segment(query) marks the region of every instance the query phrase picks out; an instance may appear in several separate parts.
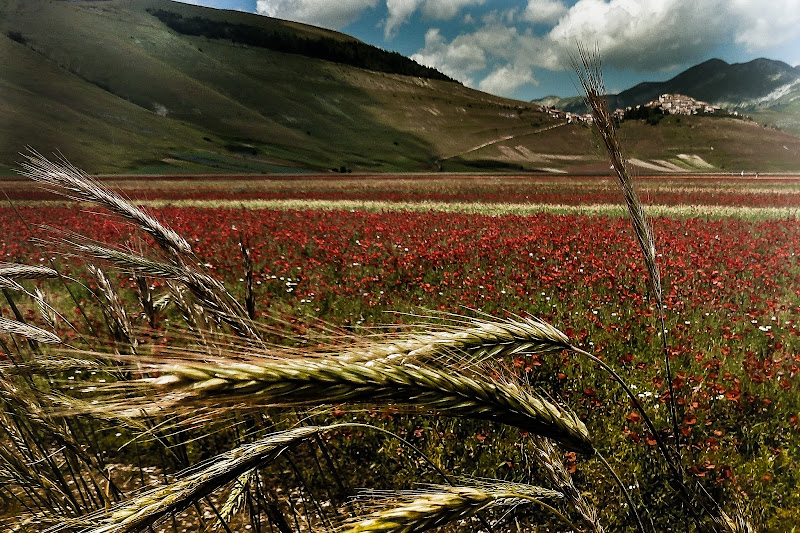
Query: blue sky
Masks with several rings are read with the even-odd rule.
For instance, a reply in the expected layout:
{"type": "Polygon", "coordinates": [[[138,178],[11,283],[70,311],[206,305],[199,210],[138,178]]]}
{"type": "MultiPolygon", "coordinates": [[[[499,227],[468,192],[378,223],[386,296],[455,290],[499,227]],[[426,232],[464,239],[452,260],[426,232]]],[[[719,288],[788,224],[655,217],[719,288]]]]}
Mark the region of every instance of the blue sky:
{"type": "Polygon", "coordinates": [[[421,63],[432,66],[469,86],[499,95],[528,100],[550,95],[567,96],[578,94],[569,67],[569,55],[578,41],[600,49],[608,92],[618,92],[643,81],[664,81],[690,66],[714,57],[733,63],[764,57],[780,60],[794,66],[800,64],[800,0],[180,0],[187,3],[247,11],[316,25],[345,32],[373,45],[407,55],[421,63]]]}

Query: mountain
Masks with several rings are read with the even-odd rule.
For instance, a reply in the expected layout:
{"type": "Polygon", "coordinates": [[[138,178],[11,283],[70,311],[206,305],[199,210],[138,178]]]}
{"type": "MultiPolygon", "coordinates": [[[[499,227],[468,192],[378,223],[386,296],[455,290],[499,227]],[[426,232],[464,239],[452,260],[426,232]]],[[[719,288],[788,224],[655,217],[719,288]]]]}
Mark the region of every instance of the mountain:
{"type": "MultiPolygon", "coordinates": [[[[590,148],[595,143],[591,127],[552,116],[534,104],[497,97],[468,88],[393,52],[382,51],[345,34],[252,14],[214,9],[164,0],[0,0],[0,174],[9,174],[27,145],[45,154],[58,150],[76,165],[95,173],[290,172],[315,171],[485,171],[607,172],[604,154],[590,148]]],[[[653,168],[691,171],[717,169],[797,170],[800,138],[738,120],[691,117],[679,124],[665,119],[654,131],[632,123],[625,132],[631,155],[653,168]]]]}
{"type": "MultiPolygon", "coordinates": [[[[781,61],[759,58],[746,63],[730,64],[719,59],[711,59],[688,69],[665,82],[644,82],[617,94],[608,96],[611,108],[626,108],[644,104],[665,93],[682,94],[751,116],[757,121],[800,134],[800,68],[791,66],[781,61]]],[[[549,104],[567,111],[584,113],[581,99],[571,98],[558,100],[548,99],[549,104]]]]}

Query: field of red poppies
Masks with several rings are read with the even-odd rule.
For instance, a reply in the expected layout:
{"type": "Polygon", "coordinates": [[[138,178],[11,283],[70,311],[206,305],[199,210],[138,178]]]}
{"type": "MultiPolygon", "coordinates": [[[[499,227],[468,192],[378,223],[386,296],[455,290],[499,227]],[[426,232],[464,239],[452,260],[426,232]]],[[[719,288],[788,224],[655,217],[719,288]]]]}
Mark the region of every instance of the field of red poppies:
{"type": "MultiPolygon", "coordinates": [[[[619,371],[662,427],[668,426],[665,404],[668,397],[653,306],[646,296],[645,274],[628,220],[611,216],[536,214],[530,216],[402,211],[388,205],[384,211],[232,209],[164,206],[150,211],[190,241],[199,262],[240,296],[244,294],[244,272],[238,247],[241,238],[250,244],[257,314],[285,320],[297,335],[323,324],[353,332],[384,324],[416,322],[439,313],[539,316],[551,323],[619,371]]],[[[800,448],[800,226],[795,219],[772,219],[659,217],[652,220],[664,279],[668,342],[680,415],[680,439],[689,471],[717,495],[740,498],[750,513],[770,531],[788,531],[800,518],[800,474],[795,467],[800,448]]],[[[614,182],[606,179],[477,178],[347,180],[204,181],[189,189],[182,181],[120,182],[119,189],[135,199],[244,199],[257,198],[417,200],[578,204],[619,202],[614,182]]],[[[654,475],[649,452],[656,442],[617,386],[602,374],[569,357],[540,355],[507,361],[509,368],[578,411],[599,443],[597,448],[621,465],[620,470],[632,479],[654,475]]],[[[82,258],[60,255],[59,241],[73,232],[101,241],[147,249],[126,225],[104,215],[88,216],[84,206],[30,202],[48,197],[13,183],[9,189],[18,206],[0,208],[0,222],[7,237],[0,242],[0,261],[46,264],[51,257],[67,274],[81,270],[82,258]]],[[[800,207],[800,182],[793,179],[703,179],[642,180],[642,198],[657,204],[768,207],[800,207]]],[[[494,460],[497,477],[510,478],[521,460],[511,444],[496,451],[480,451],[500,437],[489,423],[476,427],[466,444],[483,461],[494,460]]],[[[425,422],[415,421],[406,430],[416,443],[436,442],[425,422]]],[[[126,272],[116,276],[121,286],[133,286],[126,272]]],[[[169,336],[169,324],[157,323],[154,330],[169,336]]],[[[366,416],[337,408],[335,416],[366,416]]],[[[79,323],[78,309],[65,313],[79,323]]]]}

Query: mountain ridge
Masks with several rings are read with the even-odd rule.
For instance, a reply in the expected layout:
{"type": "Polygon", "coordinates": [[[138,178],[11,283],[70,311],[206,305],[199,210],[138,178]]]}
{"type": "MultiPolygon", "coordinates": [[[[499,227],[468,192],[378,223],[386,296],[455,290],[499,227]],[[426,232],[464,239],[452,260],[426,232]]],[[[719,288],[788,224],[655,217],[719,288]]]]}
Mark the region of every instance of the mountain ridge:
{"type": "MultiPolygon", "coordinates": [[[[606,173],[605,155],[593,150],[594,134],[588,125],[553,117],[534,104],[490,95],[450,81],[375,71],[302,55],[271,50],[234,39],[187,35],[177,32],[146,10],[166,9],[190,17],[216,20],[227,27],[252,26],[267,29],[278,27],[310,40],[317,36],[350,42],[358,40],[337,32],[241,12],[218,10],[163,0],[122,0],[54,2],[46,0],[0,0],[0,173],[10,173],[27,145],[45,153],[60,151],[75,164],[91,172],[113,173],[284,172],[512,171],[517,172],[606,173]]],[[[791,155],[800,152],[800,138],[738,121],[697,117],[679,124],[666,120],[655,130],[629,124],[630,152],[638,161],[670,161],[655,168],[683,168],[686,172],[743,168],[778,171],[797,170],[800,165],[791,155]],[[686,162],[704,161],[699,167],[686,162]]]]}
{"type": "MultiPolygon", "coordinates": [[[[744,63],[728,63],[716,57],[690,67],[664,82],[643,82],[616,94],[607,95],[610,107],[624,109],[647,103],[662,94],[683,94],[728,109],[746,114],[759,122],[800,134],[800,66],[793,67],[784,62],[765,58],[758,58],[744,63]]],[[[542,103],[571,112],[585,112],[581,98],[567,98],[547,97],[533,103],[542,103]]]]}

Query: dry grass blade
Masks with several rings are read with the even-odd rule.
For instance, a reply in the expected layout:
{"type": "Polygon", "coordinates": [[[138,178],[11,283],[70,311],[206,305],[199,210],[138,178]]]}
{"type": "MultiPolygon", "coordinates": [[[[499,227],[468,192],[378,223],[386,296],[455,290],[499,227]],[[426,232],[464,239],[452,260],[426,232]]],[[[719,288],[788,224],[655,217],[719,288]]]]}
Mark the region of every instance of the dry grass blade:
{"type": "Polygon", "coordinates": [[[538,502],[538,498],[545,497],[559,498],[561,494],[532,486],[528,491],[519,490],[520,484],[514,487],[494,486],[487,485],[483,487],[438,487],[435,491],[407,494],[406,499],[414,498],[407,503],[377,512],[369,518],[347,527],[343,533],[387,532],[398,533],[410,533],[424,531],[468,518],[479,512],[492,506],[501,505],[513,506],[528,502],[538,502]]]}
{"type": "Polygon", "coordinates": [[[284,449],[294,443],[323,431],[328,427],[307,426],[274,434],[216,456],[175,482],[148,491],[114,508],[97,519],[100,525],[91,529],[86,533],[118,533],[142,530],[168,515],[179,511],[274,457],[284,449]]]}
{"type": "Polygon", "coordinates": [[[5,334],[16,334],[21,335],[29,339],[42,343],[57,344],[62,342],[58,336],[51,332],[38,327],[2,317],[0,317],[0,333],[5,334]]]}
{"type": "Polygon", "coordinates": [[[362,347],[344,352],[341,356],[351,359],[407,358],[419,361],[429,361],[466,356],[467,360],[473,362],[489,358],[510,356],[521,353],[539,353],[559,351],[570,347],[569,340],[562,332],[550,325],[536,318],[521,318],[498,321],[471,320],[471,327],[461,328],[429,334],[417,334],[391,342],[367,343],[362,347]]]}
{"type": "Polygon", "coordinates": [[[171,229],[166,227],[153,217],[130,203],[63,159],[53,163],[34,150],[30,150],[30,154],[25,156],[28,161],[21,164],[23,170],[21,174],[33,180],[47,185],[52,191],[75,199],[92,202],[106,208],[136,225],[153,237],[164,250],[179,254],[190,254],[192,250],[188,242],[171,229]]]}
{"type": "Polygon", "coordinates": [[[418,405],[450,415],[497,421],[552,438],[570,449],[591,455],[594,451],[586,427],[575,414],[560,408],[520,386],[481,375],[467,376],[445,369],[428,368],[410,364],[390,364],[381,359],[358,363],[330,358],[320,358],[263,360],[256,363],[202,364],[188,362],[171,365],[155,365],[151,368],[161,377],[137,381],[138,386],[156,387],[171,392],[170,400],[185,403],[200,403],[241,402],[253,404],[309,404],[350,402],[389,402],[418,405]]]}

